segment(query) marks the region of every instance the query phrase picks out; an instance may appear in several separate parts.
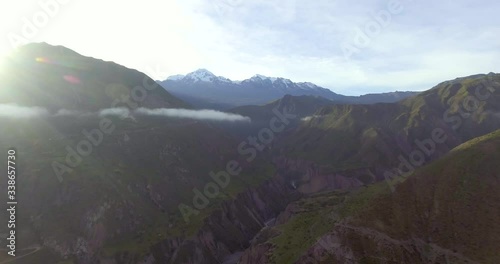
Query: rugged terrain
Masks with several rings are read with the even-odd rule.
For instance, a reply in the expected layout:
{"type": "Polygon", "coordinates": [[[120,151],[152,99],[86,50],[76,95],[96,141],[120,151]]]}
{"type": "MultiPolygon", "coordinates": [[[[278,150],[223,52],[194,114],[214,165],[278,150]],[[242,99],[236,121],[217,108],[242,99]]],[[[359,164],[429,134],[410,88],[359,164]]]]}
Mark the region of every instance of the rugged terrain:
{"type": "MultiPolygon", "coordinates": [[[[0,92],[0,150],[15,148],[18,154],[17,188],[20,205],[18,211],[19,228],[18,249],[25,256],[10,263],[258,263],[379,263],[404,262],[408,263],[474,260],[483,263],[495,263],[498,231],[493,228],[498,211],[497,201],[498,177],[497,165],[498,133],[482,136],[500,129],[500,78],[498,74],[477,75],[444,82],[427,91],[398,102],[370,104],[340,104],[318,96],[304,95],[286,95],[263,106],[244,106],[233,108],[229,112],[250,118],[252,122],[228,122],[136,114],[138,109],[146,108],[150,110],[191,109],[190,105],[172,95],[143,73],[112,63],[83,56],[66,48],[31,43],[12,56],[0,73],[2,88],[0,92]],[[263,131],[274,131],[270,140],[263,142],[263,131]],[[273,121],[281,120],[283,127],[277,130],[273,121]],[[283,116],[285,112],[293,116],[289,121],[283,116]]],[[[221,78],[199,73],[195,77],[212,82],[225,82],[221,78]]],[[[0,264],[9,258],[0,250],[0,264]]],[[[0,231],[3,237],[7,231],[2,224],[0,231]]],[[[4,192],[7,184],[1,181],[0,188],[4,192]]],[[[6,171],[5,163],[0,163],[0,170],[6,171]]]]}
{"type": "Polygon", "coordinates": [[[285,211],[277,218],[275,225],[264,230],[252,241],[252,245],[243,255],[240,263],[496,263],[500,260],[499,247],[500,228],[496,224],[500,216],[499,195],[497,191],[500,183],[500,170],[496,164],[500,154],[500,130],[491,134],[471,140],[459,146],[440,159],[418,170],[396,186],[395,191],[391,192],[390,184],[384,182],[359,189],[350,193],[337,191],[310,195],[289,205],[285,211]]]}

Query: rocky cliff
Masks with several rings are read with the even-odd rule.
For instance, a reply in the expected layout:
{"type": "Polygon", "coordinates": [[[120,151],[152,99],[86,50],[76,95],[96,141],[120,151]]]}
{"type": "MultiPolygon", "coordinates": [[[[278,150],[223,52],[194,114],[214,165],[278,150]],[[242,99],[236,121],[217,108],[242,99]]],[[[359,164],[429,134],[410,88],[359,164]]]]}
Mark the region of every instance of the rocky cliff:
{"type": "Polygon", "coordinates": [[[183,239],[168,239],[154,246],[152,256],[157,263],[222,263],[227,257],[236,252],[245,250],[249,245],[250,240],[264,227],[266,221],[275,217],[283,210],[290,201],[297,199],[300,195],[288,185],[280,175],[276,175],[274,179],[268,181],[258,187],[249,189],[243,193],[239,194],[236,199],[222,203],[219,209],[216,210],[205,220],[202,228],[195,236],[183,239]]]}

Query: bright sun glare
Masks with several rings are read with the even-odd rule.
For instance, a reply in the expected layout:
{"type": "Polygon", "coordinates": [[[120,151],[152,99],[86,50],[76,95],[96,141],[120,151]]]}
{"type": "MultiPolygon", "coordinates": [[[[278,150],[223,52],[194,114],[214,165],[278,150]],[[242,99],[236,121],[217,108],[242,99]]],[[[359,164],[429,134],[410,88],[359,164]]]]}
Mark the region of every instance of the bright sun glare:
{"type": "Polygon", "coordinates": [[[2,46],[0,44],[0,58],[2,58],[6,56],[8,52],[8,50],[7,50],[2,46]]]}
{"type": "MultiPolygon", "coordinates": [[[[0,60],[3,60],[11,51],[11,49],[10,48],[5,46],[1,44],[0,45],[0,60]]],[[[1,67],[1,62],[0,65],[1,67]]]]}
{"type": "Polygon", "coordinates": [[[9,54],[9,50],[7,49],[1,49],[4,47],[0,45],[0,72],[4,71],[5,60],[7,55],[9,54]]]}

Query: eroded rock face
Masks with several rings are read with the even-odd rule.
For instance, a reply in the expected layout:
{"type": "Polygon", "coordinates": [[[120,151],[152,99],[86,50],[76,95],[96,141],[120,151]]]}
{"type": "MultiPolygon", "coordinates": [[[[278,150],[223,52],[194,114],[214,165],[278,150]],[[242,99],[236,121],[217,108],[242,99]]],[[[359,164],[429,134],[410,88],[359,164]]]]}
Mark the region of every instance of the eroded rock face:
{"type": "Polygon", "coordinates": [[[376,181],[375,176],[369,169],[359,169],[336,173],[328,172],[322,167],[311,161],[300,159],[292,159],[284,157],[277,157],[274,161],[278,169],[278,172],[292,188],[296,188],[300,193],[307,194],[316,193],[321,191],[334,190],[351,190],[361,186],[365,183],[359,179],[368,178],[372,181],[376,181]]]}
{"type": "Polygon", "coordinates": [[[254,246],[245,251],[240,260],[239,264],[254,264],[265,263],[269,263],[269,258],[268,260],[267,252],[273,247],[269,244],[260,244],[255,246],[254,246]]]}
{"type": "Polygon", "coordinates": [[[386,234],[370,228],[350,225],[348,221],[336,225],[333,230],[319,238],[315,244],[294,263],[299,264],[332,263],[347,263],[351,264],[360,263],[367,261],[373,261],[376,263],[479,263],[466,257],[461,254],[448,249],[443,248],[435,244],[426,242],[418,238],[404,239],[396,239],[391,237],[386,234]]]}
{"type": "Polygon", "coordinates": [[[258,187],[249,189],[243,193],[239,194],[236,199],[222,203],[219,209],[213,212],[205,221],[204,225],[195,236],[188,238],[177,238],[164,240],[152,248],[152,258],[159,263],[219,263],[235,252],[245,251],[240,259],[241,263],[264,263],[268,261],[264,253],[271,249],[265,244],[250,247],[250,242],[264,227],[267,220],[277,217],[276,224],[284,223],[295,213],[289,203],[304,194],[309,194],[332,189],[352,190],[364,184],[355,177],[346,175],[358,175],[369,174],[368,170],[356,170],[344,175],[340,173],[323,173],[321,168],[312,162],[301,160],[295,160],[284,158],[278,158],[274,160],[279,171],[273,179],[262,184],[258,187]]]}
{"type": "Polygon", "coordinates": [[[183,239],[179,238],[166,240],[154,246],[153,251],[154,260],[158,263],[221,263],[230,255],[236,252],[242,251],[249,247],[249,242],[265,225],[266,221],[277,216],[287,205],[290,202],[297,197],[298,193],[294,190],[285,184],[286,183],[278,174],[274,179],[268,181],[256,188],[252,188],[238,195],[236,199],[222,203],[219,209],[212,213],[205,221],[204,225],[198,233],[193,237],[183,239]]]}

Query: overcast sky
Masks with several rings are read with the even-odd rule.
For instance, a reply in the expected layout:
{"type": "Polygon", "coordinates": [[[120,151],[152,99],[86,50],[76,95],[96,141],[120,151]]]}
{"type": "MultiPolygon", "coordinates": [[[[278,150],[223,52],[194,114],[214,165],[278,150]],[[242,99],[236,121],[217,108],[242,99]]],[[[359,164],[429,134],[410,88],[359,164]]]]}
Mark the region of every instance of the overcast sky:
{"type": "Polygon", "coordinates": [[[154,0],[131,1],[63,0],[14,1],[0,0],[0,54],[12,49],[12,39],[63,45],[85,55],[112,61],[144,72],[156,79],[166,79],[168,75],[185,74],[201,67],[234,80],[246,79],[256,74],[288,78],[294,81],[309,81],[343,94],[353,95],[400,90],[425,90],[442,81],[479,73],[500,72],[500,2],[493,0],[444,0],[440,1],[420,0],[365,0],[361,1],[343,0],[154,0]],[[25,30],[27,21],[34,21],[35,33],[25,30]],[[57,3],[58,8],[43,8],[40,3],[57,3]]]}

